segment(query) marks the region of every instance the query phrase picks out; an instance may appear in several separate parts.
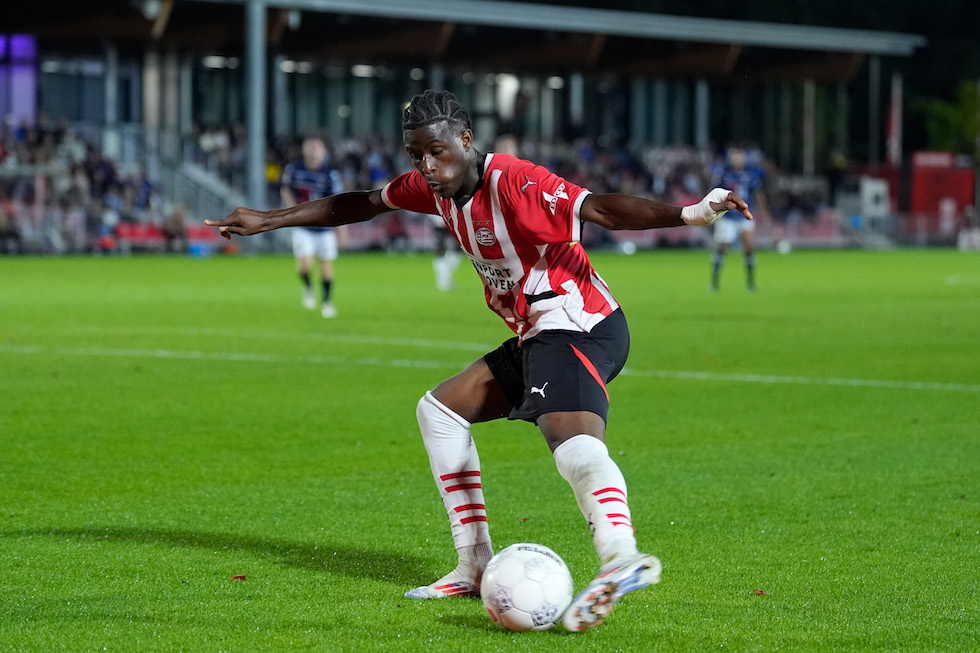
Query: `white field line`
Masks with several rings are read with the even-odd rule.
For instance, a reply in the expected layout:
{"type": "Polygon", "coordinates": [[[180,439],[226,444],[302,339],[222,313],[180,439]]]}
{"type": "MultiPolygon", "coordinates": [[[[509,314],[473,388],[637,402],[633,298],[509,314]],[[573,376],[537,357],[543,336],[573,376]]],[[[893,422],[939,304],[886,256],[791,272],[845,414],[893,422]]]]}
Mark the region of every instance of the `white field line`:
{"type": "Polygon", "coordinates": [[[974,274],[962,274],[960,275],[947,275],[944,280],[946,286],[973,285],[980,285],[980,275],[974,274]]]}
{"type": "MultiPolygon", "coordinates": [[[[188,350],[88,347],[53,347],[0,345],[0,353],[29,355],[53,353],[64,356],[120,357],[180,360],[213,360],[233,362],[286,363],[377,366],[389,367],[461,369],[466,363],[442,361],[378,357],[359,357],[308,355],[286,355],[262,353],[212,352],[188,350]]],[[[980,384],[874,379],[743,374],[674,370],[639,370],[628,368],[623,370],[622,375],[640,377],[717,382],[755,383],[781,385],[822,385],[867,388],[968,392],[973,393],[980,392],[980,384]]]]}
{"type": "Polygon", "coordinates": [[[955,383],[874,379],[794,376],[701,372],[697,371],[671,371],[663,370],[641,371],[627,368],[623,370],[622,375],[642,376],[654,378],[752,383],[787,385],[821,385],[897,389],[980,392],[980,384],[955,383]]]}
{"type": "MultiPolygon", "coordinates": [[[[116,327],[106,328],[95,326],[72,326],[69,331],[73,334],[85,333],[123,335],[208,337],[222,338],[237,342],[250,339],[274,340],[280,342],[288,340],[328,343],[338,342],[357,344],[381,345],[467,351],[485,353],[497,346],[496,344],[463,342],[416,338],[395,338],[384,336],[369,336],[354,334],[325,334],[284,332],[264,330],[192,328],[170,327],[116,327]]],[[[37,330],[25,324],[25,332],[37,333],[37,330]]]]}
{"type": "Polygon", "coordinates": [[[12,346],[0,345],[0,353],[25,354],[52,353],[63,356],[118,357],[180,360],[215,360],[231,362],[288,363],[335,365],[357,365],[428,368],[461,368],[461,364],[457,363],[371,357],[356,358],[341,356],[303,355],[299,356],[257,353],[219,352],[210,352],[187,350],[86,347],[64,347],[12,346]]]}

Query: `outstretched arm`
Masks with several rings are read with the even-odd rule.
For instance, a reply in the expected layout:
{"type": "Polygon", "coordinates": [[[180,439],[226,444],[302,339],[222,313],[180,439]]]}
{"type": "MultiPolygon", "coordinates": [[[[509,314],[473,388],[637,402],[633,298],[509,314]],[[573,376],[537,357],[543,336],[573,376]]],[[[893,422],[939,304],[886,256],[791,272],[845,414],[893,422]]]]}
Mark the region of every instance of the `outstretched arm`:
{"type": "Polygon", "coordinates": [[[229,240],[232,234],[243,236],[251,235],[284,227],[303,226],[315,226],[334,227],[368,220],[382,213],[392,210],[382,202],[380,190],[341,193],[289,207],[264,211],[242,207],[238,207],[222,220],[205,220],[206,225],[219,227],[220,234],[229,240]]]}
{"type": "Polygon", "coordinates": [[[683,207],[676,206],[636,196],[621,194],[592,194],[585,198],[581,208],[581,219],[612,230],[640,230],[688,225],[699,226],[711,224],[728,210],[739,210],[748,220],[753,218],[745,201],[731,191],[715,188],[697,204],[683,207]]]}

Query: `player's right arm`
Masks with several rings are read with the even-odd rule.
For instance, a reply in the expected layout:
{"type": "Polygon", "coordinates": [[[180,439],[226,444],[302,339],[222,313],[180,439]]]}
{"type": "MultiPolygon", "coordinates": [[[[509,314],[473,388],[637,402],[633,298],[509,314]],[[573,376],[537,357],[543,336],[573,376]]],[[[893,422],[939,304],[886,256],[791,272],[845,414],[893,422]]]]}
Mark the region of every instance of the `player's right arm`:
{"type": "Polygon", "coordinates": [[[229,239],[234,235],[246,236],[286,227],[310,226],[333,227],[365,221],[385,212],[393,210],[382,201],[381,190],[347,192],[333,195],[288,207],[268,210],[260,210],[243,207],[238,207],[221,220],[205,220],[205,225],[218,227],[220,235],[229,239]]]}

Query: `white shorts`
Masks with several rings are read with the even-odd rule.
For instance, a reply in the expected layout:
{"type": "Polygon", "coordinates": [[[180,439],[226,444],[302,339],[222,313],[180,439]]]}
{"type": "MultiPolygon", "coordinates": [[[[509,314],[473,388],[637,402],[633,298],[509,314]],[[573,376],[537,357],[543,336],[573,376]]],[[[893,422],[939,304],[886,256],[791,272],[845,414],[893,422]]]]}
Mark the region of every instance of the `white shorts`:
{"type": "Polygon", "coordinates": [[[292,244],[294,256],[299,257],[315,256],[321,260],[335,260],[338,256],[338,247],[336,233],[332,230],[312,230],[300,227],[292,229],[292,244]]]}
{"type": "Polygon", "coordinates": [[[716,243],[730,245],[734,243],[741,233],[753,231],[755,226],[753,221],[745,219],[740,219],[736,220],[732,219],[723,218],[714,223],[714,240],[716,243]]]}

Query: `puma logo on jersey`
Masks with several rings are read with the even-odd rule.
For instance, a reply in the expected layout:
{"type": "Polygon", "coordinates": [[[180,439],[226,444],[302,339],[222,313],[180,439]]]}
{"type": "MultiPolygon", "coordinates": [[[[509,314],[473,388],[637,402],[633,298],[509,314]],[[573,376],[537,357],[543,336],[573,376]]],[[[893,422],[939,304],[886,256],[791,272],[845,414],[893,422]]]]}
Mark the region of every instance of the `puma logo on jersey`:
{"type": "Polygon", "coordinates": [[[539,388],[537,387],[531,386],[530,391],[531,395],[536,393],[539,394],[545,399],[545,389],[550,382],[545,382],[545,384],[539,388]]]}
{"type": "Polygon", "coordinates": [[[520,189],[521,193],[525,193],[527,189],[530,185],[537,185],[537,182],[533,181],[530,180],[529,176],[525,175],[525,177],[527,181],[520,189]]]}
{"type": "Polygon", "coordinates": [[[565,185],[563,181],[553,195],[545,191],[541,191],[544,197],[548,202],[549,208],[552,214],[555,214],[557,202],[560,199],[570,199],[565,191],[565,185]]]}

